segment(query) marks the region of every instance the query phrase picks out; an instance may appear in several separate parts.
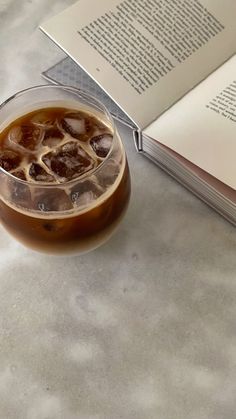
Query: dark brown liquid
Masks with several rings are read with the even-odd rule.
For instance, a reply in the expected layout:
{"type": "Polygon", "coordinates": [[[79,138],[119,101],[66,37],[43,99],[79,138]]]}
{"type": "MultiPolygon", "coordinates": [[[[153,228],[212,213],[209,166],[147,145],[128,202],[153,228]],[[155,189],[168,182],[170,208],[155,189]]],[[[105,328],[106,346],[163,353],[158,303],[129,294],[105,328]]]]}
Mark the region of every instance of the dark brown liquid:
{"type": "Polygon", "coordinates": [[[26,181],[23,182],[3,174],[0,208],[1,222],[8,231],[20,241],[33,249],[55,253],[70,251],[85,251],[97,246],[107,238],[118,223],[128,204],[130,192],[130,180],[128,166],[123,156],[116,166],[105,160],[112,146],[112,132],[110,128],[96,117],[83,111],[72,110],[63,108],[48,108],[29,113],[9,125],[0,135],[0,164],[4,170],[11,173],[14,177],[26,181]],[[102,164],[100,173],[107,164],[109,169],[107,177],[103,177],[93,171],[102,164]],[[52,185],[48,188],[36,188],[45,184],[52,185]],[[87,175],[92,175],[86,177],[82,182],[81,179],[87,175]]]}

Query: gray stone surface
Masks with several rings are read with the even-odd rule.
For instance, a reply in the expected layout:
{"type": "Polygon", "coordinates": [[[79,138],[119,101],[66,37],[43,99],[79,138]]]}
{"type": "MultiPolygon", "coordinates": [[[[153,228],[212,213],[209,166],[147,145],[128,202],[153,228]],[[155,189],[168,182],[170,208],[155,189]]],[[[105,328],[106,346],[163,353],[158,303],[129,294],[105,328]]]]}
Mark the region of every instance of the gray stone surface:
{"type": "MultiPolygon", "coordinates": [[[[132,198],[127,215],[115,236],[105,245],[92,253],[78,257],[51,257],[31,252],[14,241],[1,227],[0,254],[0,419],[224,419],[234,419],[236,409],[236,286],[235,229],[228,223],[147,160],[136,154],[132,141],[131,132],[126,128],[119,127],[128,153],[132,176],[132,198]]],[[[0,0],[0,101],[19,89],[44,82],[39,73],[65,56],[36,28],[48,16],[57,12],[74,1],[65,0],[0,0]]]]}

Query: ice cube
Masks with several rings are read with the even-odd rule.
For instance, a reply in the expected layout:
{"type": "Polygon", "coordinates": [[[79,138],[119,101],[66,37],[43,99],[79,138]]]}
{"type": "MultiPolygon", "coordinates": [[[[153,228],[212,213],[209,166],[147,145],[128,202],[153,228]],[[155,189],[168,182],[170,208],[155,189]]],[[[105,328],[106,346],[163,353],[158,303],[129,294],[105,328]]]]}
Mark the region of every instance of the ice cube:
{"type": "Polygon", "coordinates": [[[105,158],[109,152],[109,151],[111,147],[113,138],[111,134],[106,133],[94,137],[90,140],[90,144],[92,148],[98,157],[103,158],[105,158]]]}
{"type": "Polygon", "coordinates": [[[9,144],[17,149],[18,147],[23,148],[31,151],[36,149],[37,147],[40,143],[43,137],[44,132],[42,128],[35,126],[34,125],[29,123],[30,124],[23,124],[20,126],[16,126],[9,130],[8,136],[9,144]]]}
{"type": "Polygon", "coordinates": [[[19,179],[26,181],[27,179],[25,173],[26,172],[22,169],[16,169],[18,170],[11,171],[11,174],[19,179]]]}
{"type": "Polygon", "coordinates": [[[4,170],[9,171],[17,168],[19,165],[21,161],[21,157],[16,152],[11,150],[6,149],[1,151],[0,152],[0,165],[4,170]]]}
{"type": "Polygon", "coordinates": [[[63,119],[61,121],[61,125],[65,132],[66,132],[78,140],[83,138],[83,136],[88,130],[88,128],[86,118],[84,118],[84,115],[79,112],[77,113],[67,113],[63,119]]]}
{"type": "Polygon", "coordinates": [[[56,211],[61,212],[69,210],[73,208],[72,204],[70,199],[64,190],[60,189],[53,188],[46,191],[42,191],[38,193],[34,200],[35,208],[40,211],[45,212],[56,211]]]}
{"type": "Polygon", "coordinates": [[[76,200],[76,206],[84,206],[90,204],[94,201],[95,201],[96,197],[93,193],[92,191],[87,191],[89,192],[85,192],[78,196],[76,200]]]}
{"type": "MultiPolygon", "coordinates": [[[[8,187],[11,201],[16,204],[20,204],[22,206],[27,209],[31,208],[31,195],[30,188],[29,184],[17,181],[17,180],[12,178],[8,180],[8,187]]],[[[19,175],[19,173],[21,171],[17,171],[19,175]]],[[[15,175],[13,172],[12,174],[15,176],[15,175]]],[[[27,180],[25,179],[27,178],[23,179],[21,180],[27,180]]],[[[16,176],[17,177],[19,178],[19,176],[16,176]]]]}
{"type": "Polygon", "coordinates": [[[23,174],[21,177],[20,172],[24,171],[21,169],[17,169],[9,172],[9,176],[4,175],[0,170],[0,187],[2,195],[5,199],[14,205],[18,204],[22,207],[28,209],[30,208],[31,199],[31,195],[30,191],[29,186],[26,182],[21,182],[21,180],[19,179],[26,180],[26,178],[23,179],[23,174]]]}
{"type": "Polygon", "coordinates": [[[99,188],[97,184],[91,180],[86,180],[82,182],[80,182],[72,188],[71,193],[71,199],[75,206],[76,205],[83,205],[92,201],[98,198],[103,192],[104,191],[100,188],[99,188]]]}
{"type": "Polygon", "coordinates": [[[56,127],[53,127],[49,128],[45,131],[44,138],[42,142],[43,145],[46,146],[53,148],[53,147],[57,146],[64,137],[64,135],[60,129],[56,127]]]}
{"type": "Polygon", "coordinates": [[[102,167],[100,171],[97,172],[97,178],[98,184],[102,187],[106,189],[114,183],[120,172],[120,167],[119,163],[112,159],[108,161],[102,166],[102,167]]]}
{"type": "Polygon", "coordinates": [[[46,172],[46,171],[40,164],[36,163],[32,163],[29,169],[29,174],[32,179],[38,182],[51,182],[55,181],[54,177],[50,174],[46,172]]]}
{"type": "Polygon", "coordinates": [[[68,181],[77,177],[85,173],[95,167],[96,162],[89,155],[80,145],[73,141],[67,143],[53,151],[48,153],[43,157],[43,161],[49,169],[63,180],[68,181]]]}

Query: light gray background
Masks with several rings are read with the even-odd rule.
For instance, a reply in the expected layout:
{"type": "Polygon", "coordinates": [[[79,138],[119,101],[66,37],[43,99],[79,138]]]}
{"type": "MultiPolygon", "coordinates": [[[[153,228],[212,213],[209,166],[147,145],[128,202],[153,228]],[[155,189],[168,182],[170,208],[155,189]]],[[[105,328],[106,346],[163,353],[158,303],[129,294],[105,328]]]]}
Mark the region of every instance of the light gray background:
{"type": "MultiPolygon", "coordinates": [[[[1,228],[0,253],[0,419],[217,419],[234,419],[236,409],[236,336],[235,332],[236,304],[236,285],[235,230],[232,226],[143,157],[135,153],[130,130],[120,127],[129,159],[132,177],[132,198],[127,215],[117,233],[107,244],[90,254],[78,257],[52,257],[34,253],[18,244],[1,228]]],[[[0,0],[0,101],[20,89],[44,82],[39,74],[63,57],[63,53],[37,29],[38,25],[49,16],[72,4],[73,0],[0,0]]]]}

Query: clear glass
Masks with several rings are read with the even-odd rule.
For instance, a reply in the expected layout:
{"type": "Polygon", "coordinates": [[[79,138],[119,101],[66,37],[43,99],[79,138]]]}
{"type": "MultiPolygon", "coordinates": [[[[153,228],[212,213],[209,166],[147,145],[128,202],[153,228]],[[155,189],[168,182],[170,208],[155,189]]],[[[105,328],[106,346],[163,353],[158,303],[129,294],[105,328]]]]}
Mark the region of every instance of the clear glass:
{"type": "Polygon", "coordinates": [[[98,118],[112,130],[113,138],[109,153],[98,167],[73,180],[58,184],[51,184],[40,182],[31,182],[20,179],[0,167],[0,216],[1,222],[8,232],[19,241],[30,248],[41,252],[52,253],[81,253],[89,251],[104,243],[112,234],[122,218],[128,205],[130,194],[130,175],[124,148],[111,116],[104,106],[97,100],[84,92],[68,86],[54,86],[47,85],[29,88],[16,94],[3,103],[0,107],[0,133],[19,117],[37,109],[62,107],[66,108],[86,111],[98,118]],[[96,193],[94,193],[94,185],[96,185],[96,193]]]}

